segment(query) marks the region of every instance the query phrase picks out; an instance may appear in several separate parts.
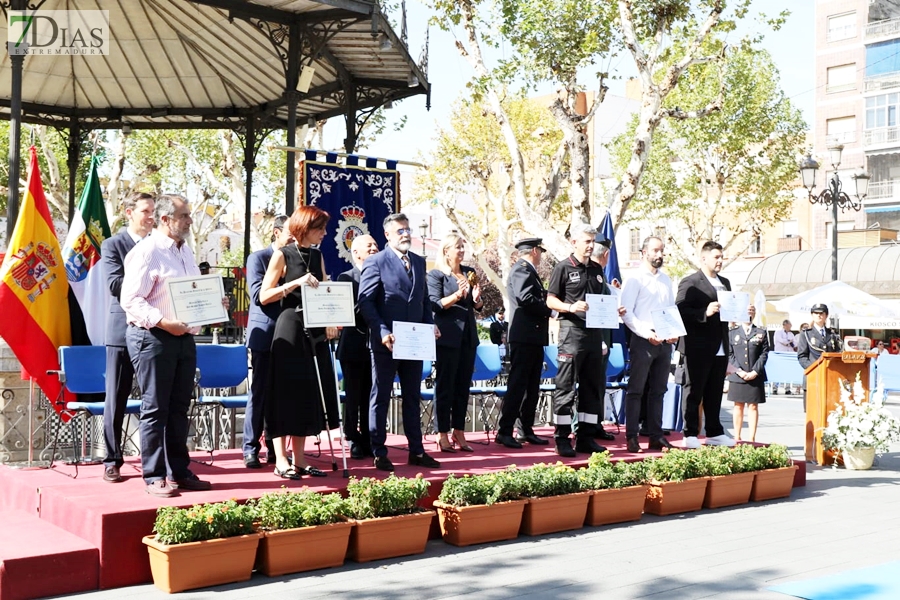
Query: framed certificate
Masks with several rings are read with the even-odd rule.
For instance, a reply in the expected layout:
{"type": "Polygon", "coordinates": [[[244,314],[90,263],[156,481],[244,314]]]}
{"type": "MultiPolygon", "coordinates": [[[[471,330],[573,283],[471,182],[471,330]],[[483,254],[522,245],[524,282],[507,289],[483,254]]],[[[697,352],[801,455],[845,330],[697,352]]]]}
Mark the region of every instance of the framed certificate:
{"type": "Polygon", "coordinates": [[[303,307],[303,315],[304,327],[309,328],[336,327],[355,327],[355,300],[351,282],[342,282],[322,281],[316,288],[306,285],[301,285],[301,292],[303,307]]]}
{"type": "Polygon", "coordinates": [[[749,310],[750,300],[749,293],[741,292],[719,291],[717,294],[717,299],[720,304],[719,314],[722,322],[730,322],[741,323],[749,321],[749,310]]]}
{"type": "Polygon", "coordinates": [[[393,326],[394,343],[392,357],[396,360],[436,360],[436,347],[434,329],[434,325],[429,324],[394,321],[393,326]]]}
{"type": "Polygon", "coordinates": [[[679,311],[676,305],[651,311],[651,315],[656,335],[660,340],[676,338],[686,335],[686,331],[679,311]]]}
{"type": "Polygon", "coordinates": [[[171,278],[167,280],[169,296],[177,319],[191,326],[197,326],[225,322],[229,320],[227,311],[223,304],[224,290],[222,277],[218,274],[203,275],[171,278]]]}
{"type": "Polygon", "coordinates": [[[618,299],[615,295],[586,294],[585,299],[588,305],[588,309],[585,314],[586,328],[594,328],[617,329],[619,325],[618,306],[618,299]]]}

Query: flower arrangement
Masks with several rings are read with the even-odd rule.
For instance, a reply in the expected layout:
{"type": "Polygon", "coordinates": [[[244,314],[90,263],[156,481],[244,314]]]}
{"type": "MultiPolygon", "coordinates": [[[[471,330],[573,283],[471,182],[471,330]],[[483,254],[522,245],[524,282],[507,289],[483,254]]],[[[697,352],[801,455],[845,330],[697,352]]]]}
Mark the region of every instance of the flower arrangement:
{"type": "Polygon", "coordinates": [[[900,440],[900,420],[894,417],[888,409],[884,407],[881,401],[874,398],[868,401],[858,373],[852,389],[846,380],[842,380],[841,400],[834,410],[828,415],[827,426],[823,431],[822,440],[826,448],[841,451],[863,448],[873,448],[879,454],[889,451],[890,442],[900,440]]]}
{"type": "Polygon", "coordinates": [[[253,525],[256,515],[253,505],[240,505],[234,499],[224,502],[195,505],[189,508],[167,507],[159,507],[153,529],[157,541],[162,544],[171,545],[244,535],[254,532],[253,525]]]}
{"type": "Polygon", "coordinates": [[[392,474],[383,480],[367,477],[362,479],[350,478],[347,489],[348,497],[345,502],[346,516],[355,519],[364,519],[393,516],[413,513],[418,511],[417,502],[426,496],[430,484],[420,473],[414,478],[398,477],[392,474]]]}
{"type": "Polygon", "coordinates": [[[338,493],[321,494],[305,488],[295,492],[285,490],[265,494],[254,503],[259,526],[262,530],[283,530],[335,523],[340,521],[344,513],[344,501],[338,493]]]}

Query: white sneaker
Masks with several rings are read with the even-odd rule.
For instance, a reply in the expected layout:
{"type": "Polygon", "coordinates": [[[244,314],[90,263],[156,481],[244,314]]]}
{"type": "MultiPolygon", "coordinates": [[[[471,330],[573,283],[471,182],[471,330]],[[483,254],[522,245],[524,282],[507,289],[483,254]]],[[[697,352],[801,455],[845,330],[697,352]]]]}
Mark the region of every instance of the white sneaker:
{"type": "Polygon", "coordinates": [[[708,438],[705,440],[706,445],[715,446],[724,446],[733,447],[736,443],[734,439],[729,436],[725,434],[720,435],[708,438]]]}
{"type": "Polygon", "coordinates": [[[688,436],[683,439],[683,448],[688,449],[698,449],[701,445],[699,439],[695,436],[688,436]]]}

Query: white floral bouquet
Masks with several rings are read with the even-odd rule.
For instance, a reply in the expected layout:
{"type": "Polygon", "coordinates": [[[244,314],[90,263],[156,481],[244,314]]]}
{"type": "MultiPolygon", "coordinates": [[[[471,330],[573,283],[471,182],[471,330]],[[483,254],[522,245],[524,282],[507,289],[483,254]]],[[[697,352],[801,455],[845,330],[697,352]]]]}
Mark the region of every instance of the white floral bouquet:
{"type": "Polygon", "coordinates": [[[842,380],[841,401],[828,416],[827,425],[823,432],[823,443],[827,448],[843,452],[849,449],[872,447],[880,454],[888,451],[891,441],[900,441],[900,421],[885,407],[880,399],[865,400],[865,392],[858,373],[852,389],[846,380],[842,380]]]}

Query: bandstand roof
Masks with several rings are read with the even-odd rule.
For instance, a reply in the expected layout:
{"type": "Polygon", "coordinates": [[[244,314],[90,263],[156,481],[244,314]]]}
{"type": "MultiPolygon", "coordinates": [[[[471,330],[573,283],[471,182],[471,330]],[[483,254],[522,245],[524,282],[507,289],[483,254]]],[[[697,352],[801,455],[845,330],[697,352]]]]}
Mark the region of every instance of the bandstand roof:
{"type": "MultiPolygon", "coordinates": [[[[110,53],[105,56],[29,56],[25,58],[22,90],[23,120],[69,126],[76,119],[86,128],[114,128],[128,125],[134,128],[221,128],[239,124],[251,115],[260,117],[266,127],[286,127],[287,119],[286,81],[289,72],[296,74],[305,66],[315,68],[308,92],[300,94],[297,109],[298,123],[372,109],[387,102],[430,92],[423,61],[421,68],[410,55],[404,41],[393,30],[373,0],[46,0],[29,3],[43,10],[108,10],[110,25],[110,53]]],[[[0,118],[9,118],[11,87],[11,58],[5,51],[0,58],[0,118]]],[[[8,29],[5,14],[0,29],[8,29]]]]}
{"type": "MultiPolygon", "coordinates": [[[[794,251],[778,253],[759,262],[749,274],[741,290],[752,294],[761,289],[769,300],[784,298],[814,288],[831,281],[831,249],[814,251],[794,251]]],[[[900,245],[892,244],[872,247],[838,249],[838,279],[860,290],[881,298],[900,298],[900,245]]]]}

